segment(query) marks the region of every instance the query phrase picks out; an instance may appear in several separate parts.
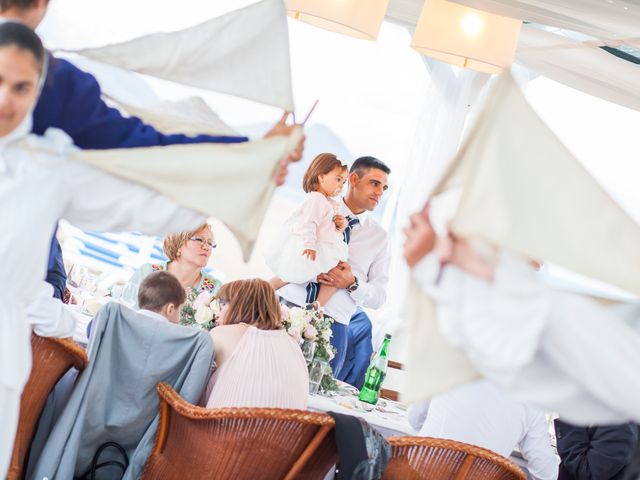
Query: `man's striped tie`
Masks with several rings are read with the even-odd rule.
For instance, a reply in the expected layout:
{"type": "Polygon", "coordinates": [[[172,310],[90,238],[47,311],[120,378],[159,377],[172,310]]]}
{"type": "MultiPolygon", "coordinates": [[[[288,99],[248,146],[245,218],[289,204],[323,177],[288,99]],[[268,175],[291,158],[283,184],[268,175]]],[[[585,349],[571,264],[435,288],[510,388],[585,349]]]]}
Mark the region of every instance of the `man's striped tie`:
{"type": "MultiPolygon", "coordinates": [[[[319,292],[320,288],[320,284],[317,282],[308,282],[306,289],[307,292],[306,303],[313,303],[317,299],[319,292]]],[[[346,244],[349,244],[351,239],[351,232],[353,227],[360,224],[360,220],[356,217],[346,216],[345,219],[347,220],[348,224],[343,232],[343,238],[346,244]]]]}

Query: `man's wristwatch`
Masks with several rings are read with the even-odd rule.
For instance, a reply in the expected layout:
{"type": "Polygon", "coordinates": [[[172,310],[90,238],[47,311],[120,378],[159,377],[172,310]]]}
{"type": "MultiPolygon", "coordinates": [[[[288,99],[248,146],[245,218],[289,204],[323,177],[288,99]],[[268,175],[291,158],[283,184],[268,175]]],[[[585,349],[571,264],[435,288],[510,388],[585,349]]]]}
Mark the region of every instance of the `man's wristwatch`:
{"type": "Polygon", "coordinates": [[[357,277],[354,276],[354,282],[346,288],[349,293],[353,292],[357,289],[359,285],[357,277]]]}

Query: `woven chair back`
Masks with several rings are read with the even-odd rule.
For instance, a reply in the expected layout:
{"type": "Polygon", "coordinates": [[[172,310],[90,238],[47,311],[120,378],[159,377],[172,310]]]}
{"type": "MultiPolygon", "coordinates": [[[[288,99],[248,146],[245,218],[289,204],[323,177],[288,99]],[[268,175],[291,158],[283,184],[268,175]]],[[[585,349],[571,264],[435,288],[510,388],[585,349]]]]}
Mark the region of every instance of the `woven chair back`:
{"type": "Polygon", "coordinates": [[[322,479],[337,459],[333,429],[335,424],[332,418],[326,414],[306,411],[264,408],[237,408],[207,409],[195,406],[182,399],[169,385],[162,383],[157,386],[160,398],[160,418],[155,445],[143,472],[143,479],[185,480],[208,478],[212,479],[263,480],[304,478],[309,479],[322,479]]]}
{"type": "Polygon", "coordinates": [[[383,475],[383,480],[413,480],[429,478],[444,480],[461,480],[465,479],[482,480],[526,480],[525,475],[519,467],[504,457],[489,450],[460,442],[451,440],[423,437],[392,437],[387,439],[392,447],[392,456],[383,475]]]}
{"type": "Polygon", "coordinates": [[[20,480],[24,477],[29,448],[40,416],[49,394],[65,373],[72,367],[82,371],[88,365],[88,358],[84,349],[70,339],[45,338],[32,333],[31,343],[32,347],[32,367],[29,378],[21,395],[19,422],[8,474],[8,480],[20,480]]]}

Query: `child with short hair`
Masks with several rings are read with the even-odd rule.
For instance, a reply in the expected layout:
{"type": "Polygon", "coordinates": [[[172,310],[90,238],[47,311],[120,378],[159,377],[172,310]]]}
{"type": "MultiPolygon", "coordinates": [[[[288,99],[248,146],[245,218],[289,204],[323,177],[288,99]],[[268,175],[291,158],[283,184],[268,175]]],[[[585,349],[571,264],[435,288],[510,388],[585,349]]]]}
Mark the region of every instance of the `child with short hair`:
{"type": "MultiPolygon", "coordinates": [[[[336,266],[339,262],[347,260],[348,248],[342,233],[347,225],[345,218],[337,213],[339,205],[333,197],[339,196],[348,177],[347,167],[333,153],[322,153],[313,159],[303,178],[303,189],[307,193],[304,203],[297,209],[265,256],[266,263],[278,277],[270,282],[275,289],[280,288],[288,283],[300,284],[314,281],[318,274],[327,272],[336,266]]],[[[319,309],[328,301],[335,292],[337,288],[321,284],[315,307],[319,309]]]]}
{"type": "Polygon", "coordinates": [[[154,314],[162,316],[172,323],[177,324],[179,323],[181,309],[186,300],[186,294],[184,289],[176,277],[172,274],[166,271],[157,271],[148,275],[142,282],[139,287],[138,294],[138,302],[141,313],[149,312],[154,314]]]}

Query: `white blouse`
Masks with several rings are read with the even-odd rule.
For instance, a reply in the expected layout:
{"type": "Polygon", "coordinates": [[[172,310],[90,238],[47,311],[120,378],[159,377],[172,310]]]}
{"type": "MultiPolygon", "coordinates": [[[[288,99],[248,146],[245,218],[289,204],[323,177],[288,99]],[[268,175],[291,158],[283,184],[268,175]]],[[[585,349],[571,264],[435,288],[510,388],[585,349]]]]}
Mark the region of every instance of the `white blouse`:
{"type": "Polygon", "coordinates": [[[238,407],[252,407],[305,409],[308,397],[309,379],[306,363],[299,346],[285,330],[262,330],[250,325],[230,355],[214,373],[209,384],[210,393],[206,404],[207,408],[238,407]]]}

